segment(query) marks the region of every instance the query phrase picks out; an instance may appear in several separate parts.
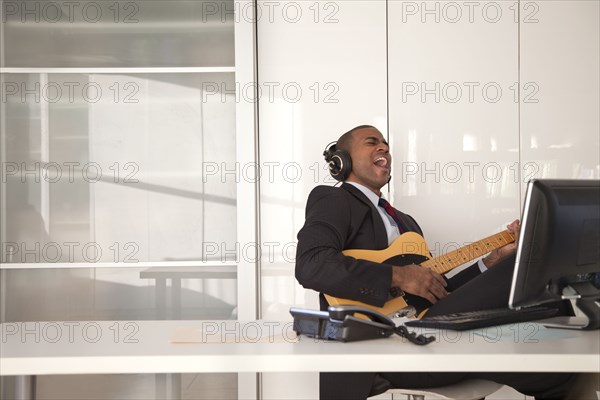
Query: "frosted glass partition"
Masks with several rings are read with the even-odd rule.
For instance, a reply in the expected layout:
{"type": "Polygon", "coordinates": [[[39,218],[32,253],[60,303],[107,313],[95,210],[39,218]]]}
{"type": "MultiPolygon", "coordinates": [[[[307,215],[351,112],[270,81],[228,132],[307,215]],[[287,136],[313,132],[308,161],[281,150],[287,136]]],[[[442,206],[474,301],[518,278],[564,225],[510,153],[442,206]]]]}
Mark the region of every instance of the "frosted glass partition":
{"type": "MultiPolygon", "coordinates": [[[[96,0],[70,1],[0,0],[0,250],[0,322],[47,321],[54,327],[61,321],[117,320],[114,331],[123,336],[134,334],[137,319],[234,319],[251,317],[257,288],[247,284],[253,280],[255,261],[240,258],[239,244],[254,241],[256,213],[254,187],[238,179],[235,168],[255,161],[254,102],[240,102],[238,84],[254,76],[253,4],[249,1],[157,0],[96,0]]],[[[140,374],[126,377],[125,385],[120,376],[48,377],[38,378],[37,393],[40,398],[165,398],[170,387],[170,398],[206,397],[251,398],[243,393],[257,393],[255,375],[214,374],[207,379],[196,375],[150,376],[140,374]]],[[[0,379],[0,397],[13,398],[11,378],[0,379]]]]}
{"type": "Polygon", "coordinates": [[[234,73],[131,74],[3,74],[2,164],[2,264],[28,263],[34,269],[3,271],[3,316],[13,320],[34,319],[175,318],[188,316],[230,318],[235,316],[236,294],[235,248],[236,244],[236,183],[234,175],[224,179],[214,171],[225,165],[235,166],[236,152],[234,73]],[[186,300],[193,309],[205,304],[209,309],[190,314],[185,310],[186,300]],[[172,276],[157,275],[156,268],[174,267],[172,276]],[[71,300],[61,302],[61,294],[71,300]],[[175,314],[166,312],[174,305],[175,314]]]}
{"type": "Polygon", "coordinates": [[[33,89],[41,87],[41,95],[7,95],[5,128],[1,135],[5,144],[3,184],[6,188],[6,242],[22,242],[41,249],[37,254],[5,250],[3,262],[115,262],[201,260],[222,260],[206,243],[225,243],[234,246],[236,231],[235,179],[222,180],[202,178],[206,168],[235,162],[235,94],[215,95],[213,87],[233,87],[233,74],[157,74],[145,75],[59,74],[35,75],[12,74],[3,76],[3,86],[33,89]],[[47,101],[63,88],[73,87],[71,99],[66,91],[55,101],[47,101]],[[79,245],[63,244],[76,241],[79,245]]]}
{"type": "Polygon", "coordinates": [[[2,1],[2,14],[4,45],[3,67],[162,67],[234,66],[234,1],[230,0],[216,2],[196,0],[184,1],[150,0],[53,2],[21,0],[2,1]]]}

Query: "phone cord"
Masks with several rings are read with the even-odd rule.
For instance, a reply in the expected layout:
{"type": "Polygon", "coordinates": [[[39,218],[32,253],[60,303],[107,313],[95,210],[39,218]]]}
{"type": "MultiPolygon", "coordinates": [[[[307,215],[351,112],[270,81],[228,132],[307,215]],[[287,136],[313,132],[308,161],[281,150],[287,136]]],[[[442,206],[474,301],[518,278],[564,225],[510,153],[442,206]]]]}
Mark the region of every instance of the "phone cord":
{"type": "Polygon", "coordinates": [[[402,325],[398,325],[400,326],[395,327],[394,332],[398,335],[406,339],[412,343],[419,345],[426,345],[434,341],[436,337],[430,336],[425,336],[420,334],[418,335],[414,332],[409,332],[407,328],[402,325]]]}

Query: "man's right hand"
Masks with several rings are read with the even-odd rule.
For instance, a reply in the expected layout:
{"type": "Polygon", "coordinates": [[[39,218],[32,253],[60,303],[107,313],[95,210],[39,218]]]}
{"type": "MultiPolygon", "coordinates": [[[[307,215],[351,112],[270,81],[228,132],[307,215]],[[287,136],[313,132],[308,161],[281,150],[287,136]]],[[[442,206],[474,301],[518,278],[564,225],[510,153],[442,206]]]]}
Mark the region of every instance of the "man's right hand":
{"type": "Polygon", "coordinates": [[[447,283],[441,275],[427,268],[413,264],[405,266],[393,266],[392,287],[398,287],[405,292],[422,297],[434,304],[440,299],[445,297],[449,294],[445,289],[447,283]]]}

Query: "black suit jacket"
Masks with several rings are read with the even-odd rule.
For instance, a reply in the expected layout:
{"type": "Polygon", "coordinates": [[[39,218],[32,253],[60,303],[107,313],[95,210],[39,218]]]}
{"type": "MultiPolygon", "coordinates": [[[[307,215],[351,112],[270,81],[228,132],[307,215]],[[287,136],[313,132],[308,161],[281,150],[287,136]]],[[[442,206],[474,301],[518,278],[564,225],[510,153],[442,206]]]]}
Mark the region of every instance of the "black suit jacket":
{"type": "MultiPolygon", "coordinates": [[[[380,250],[388,247],[387,234],[381,216],[373,204],[361,191],[351,184],[344,183],[340,187],[320,186],[315,187],[310,194],[307,202],[305,224],[298,234],[298,242],[295,273],[298,281],[303,287],[308,288],[337,297],[350,299],[381,307],[389,298],[392,276],[392,265],[376,263],[343,255],[342,251],[348,249],[359,249],[380,250]]],[[[452,290],[481,273],[475,264],[449,280],[449,289],[452,290]]],[[[396,210],[402,222],[408,230],[424,235],[416,221],[408,215],[396,210]]]]}

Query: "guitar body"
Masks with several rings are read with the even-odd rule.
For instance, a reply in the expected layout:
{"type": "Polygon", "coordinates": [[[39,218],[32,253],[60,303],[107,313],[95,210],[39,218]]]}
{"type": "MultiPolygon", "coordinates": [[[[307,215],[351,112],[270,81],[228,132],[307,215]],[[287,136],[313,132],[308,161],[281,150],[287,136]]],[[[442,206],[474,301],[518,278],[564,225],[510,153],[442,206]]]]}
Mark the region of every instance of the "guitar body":
{"type": "MultiPolygon", "coordinates": [[[[443,274],[480,256],[514,241],[514,237],[507,231],[503,231],[438,257],[431,259],[428,247],[423,237],[417,233],[409,232],[400,235],[387,249],[379,250],[348,250],[342,251],[345,255],[378,263],[384,263],[399,266],[415,264],[428,268],[438,273],[443,274]]],[[[422,317],[432,303],[424,298],[407,293],[403,293],[398,297],[390,300],[382,307],[377,307],[357,301],[324,295],[329,305],[355,305],[370,308],[391,317],[400,316],[413,316],[422,317]]]]}
{"type": "MultiPolygon", "coordinates": [[[[368,250],[354,249],[343,251],[344,255],[351,256],[355,258],[367,260],[379,263],[384,263],[399,266],[415,264],[419,265],[424,262],[430,259],[430,252],[424,238],[419,234],[412,232],[407,232],[398,237],[389,247],[383,250],[368,250]]],[[[424,298],[407,293],[390,300],[382,307],[378,307],[363,303],[358,301],[334,297],[324,294],[329,305],[356,305],[366,307],[375,310],[388,316],[410,316],[415,315],[420,316],[432,304],[424,298]]]]}

